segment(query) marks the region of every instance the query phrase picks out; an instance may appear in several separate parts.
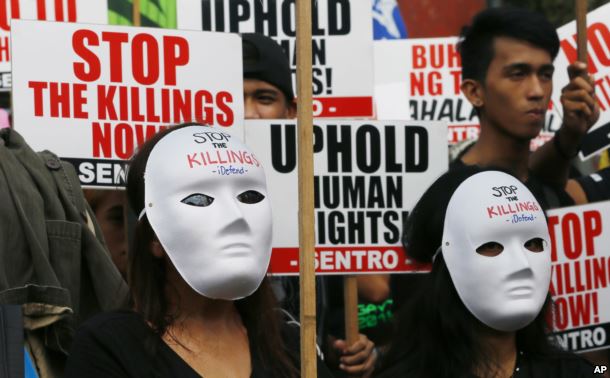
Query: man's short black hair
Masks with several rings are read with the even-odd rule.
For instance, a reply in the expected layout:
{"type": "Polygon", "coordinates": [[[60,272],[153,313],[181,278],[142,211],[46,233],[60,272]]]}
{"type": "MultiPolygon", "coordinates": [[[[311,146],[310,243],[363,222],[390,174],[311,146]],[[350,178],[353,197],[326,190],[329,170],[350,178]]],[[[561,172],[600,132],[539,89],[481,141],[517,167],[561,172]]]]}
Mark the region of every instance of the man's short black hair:
{"type": "Polygon", "coordinates": [[[289,103],[293,101],[294,95],[292,84],[292,75],[288,59],[281,46],[272,39],[264,35],[255,33],[242,33],[242,40],[243,66],[243,77],[246,79],[256,79],[264,81],[276,87],[282,91],[289,103]]]}
{"type": "Polygon", "coordinates": [[[463,28],[458,45],[458,49],[461,55],[462,79],[472,79],[484,82],[488,68],[494,56],[493,41],[498,37],[507,37],[527,42],[548,52],[554,61],[559,49],[559,40],[555,29],[544,15],[524,9],[500,7],[502,8],[489,8],[479,13],[474,17],[471,25],[463,28]]]}

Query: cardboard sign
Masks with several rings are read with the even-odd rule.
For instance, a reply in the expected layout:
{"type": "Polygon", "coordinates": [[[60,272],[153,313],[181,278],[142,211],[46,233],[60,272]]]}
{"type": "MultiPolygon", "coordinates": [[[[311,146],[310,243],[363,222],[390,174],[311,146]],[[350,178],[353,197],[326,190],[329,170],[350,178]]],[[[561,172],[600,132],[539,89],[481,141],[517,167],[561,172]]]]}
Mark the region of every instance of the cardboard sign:
{"type": "MultiPolygon", "coordinates": [[[[596,97],[600,107],[600,117],[598,121],[590,130],[581,147],[581,159],[587,159],[593,156],[598,152],[610,146],[610,21],[610,4],[606,4],[587,14],[588,66],[589,72],[595,79],[596,97]]],[[[567,66],[577,60],[576,22],[572,21],[558,29],[560,41],[560,51],[555,61],[554,92],[553,97],[558,104],[562,88],[570,82],[567,72],[567,66]]]]}
{"type": "MultiPolygon", "coordinates": [[[[458,37],[413,39],[379,41],[374,42],[375,64],[375,100],[378,119],[390,119],[398,117],[420,121],[438,121],[447,122],[449,126],[448,141],[453,143],[478,137],[479,131],[479,123],[476,111],[461,92],[461,59],[456,45],[458,37]]],[[[536,148],[550,138],[550,133],[560,127],[555,113],[548,111],[544,131],[539,138],[533,140],[532,149],[536,148]]]]}
{"type": "Polygon", "coordinates": [[[551,289],[553,296],[555,315],[553,320],[556,338],[562,347],[572,351],[581,351],[610,348],[610,201],[582,206],[578,206],[552,210],[547,212],[552,244],[552,259],[553,267],[551,289]]]}
{"type": "MultiPolygon", "coordinates": [[[[318,274],[350,274],[404,272],[418,271],[425,268],[406,260],[400,244],[403,224],[412,208],[428,186],[447,169],[446,126],[437,123],[393,121],[360,122],[351,120],[326,121],[316,120],[314,128],[314,170],[316,233],[316,270],[318,274]]],[[[265,168],[273,213],[274,228],[273,251],[270,273],[279,275],[298,274],[298,204],[297,135],[295,121],[247,121],[245,128],[246,142],[265,168]]]]}
{"type": "Polygon", "coordinates": [[[157,29],[15,20],[12,25],[14,126],[35,150],[49,149],[63,158],[73,159],[83,185],[92,187],[121,186],[125,183],[122,161],[131,157],[135,148],[167,125],[193,121],[218,125],[241,134],[243,114],[243,91],[241,67],[241,41],[238,36],[225,33],[208,33],[157,29]]]}
{"type": "Polygon", "coordinates": [[[66,0],[62,1],[44,0],[7,0],[0,2],[0,91],[6,91],[10,90],[12,84],[11,67],[11,54],[10,41],[11,19],[24,19],[72,22],[99,23],[102,24],[107,23],[107,0],[66,0]]]}
{"type": "MultiPolygon", "coordinates": [[[[371,4],[366,1],[332,0],[312,0],[313,14],[313,109],[315,117],[327,117],[360,118],[373,116],[373,70],[372,45],[371,4]]],[[[205,0],[201,1],[177,0],[178,8],[178,27],[184,29],[231,32],[235,33],[256,32],[270,36],[280,44],[288,55],[295,80],[296,64],[296,8],[293,0],[247,0],[239,1],[227,0],[217,1],[205,0]]]]}

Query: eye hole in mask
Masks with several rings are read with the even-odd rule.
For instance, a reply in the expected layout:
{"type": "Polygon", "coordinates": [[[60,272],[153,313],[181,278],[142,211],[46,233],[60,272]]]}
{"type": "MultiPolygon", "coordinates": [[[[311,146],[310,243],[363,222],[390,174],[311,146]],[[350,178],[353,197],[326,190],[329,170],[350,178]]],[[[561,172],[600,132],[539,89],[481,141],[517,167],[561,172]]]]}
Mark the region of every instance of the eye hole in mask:
{"type": "Polygon", "coordinates": [[[498,255],[502,252],[504,248],[503,245],[497,242],[491,241],[493,242],[488,242],[483,244],[476,249],[476,252],[484,256],[493,257],[498,255]]]}
{"type": "Polygon", "coordinates": [[[206,207],[210,205],[211,205],[214,200],[214,198],[204,194],[200,193],[196,193],[188,196],[181,200],[182,203],[192,206],[202,207],[206,207]]]}
{"type": "Polygon", "coordinates": [[[546,242],[544,239],[540,238],[532,238],[524,243],[524,247],[528,250],[535,253],[542,252],[544,251],[546,246],[546,242]]]}
{"type": "Polygon", "coordinates": [[[247,204],[253,204],[257,203],[261,201],[265,198],[265,196],[257,191],[253,190],[248,190],[238,195],[237,198],[240,202],[247,204]]]}

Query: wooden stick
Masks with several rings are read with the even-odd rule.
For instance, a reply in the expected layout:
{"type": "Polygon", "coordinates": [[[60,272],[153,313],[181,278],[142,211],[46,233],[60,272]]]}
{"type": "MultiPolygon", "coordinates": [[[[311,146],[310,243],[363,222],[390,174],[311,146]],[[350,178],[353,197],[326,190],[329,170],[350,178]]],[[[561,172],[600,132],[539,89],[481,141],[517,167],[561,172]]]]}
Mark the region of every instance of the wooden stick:
{"type": "Polygon", "coordinates": [[[359,334],[358,311],[357,276],[345,276],[344,281],[344,300],[345,332],[346,340],[348,347],[358,341],[359,334]]]}
{"type": "Polygon", "coordinates": [[[576,20],[577,30],[577,51],[578,61],[588,63],[587,52],[587,0],[576,0],[575,7],[576,20]]]}
{"type": "Polygon", "coordinates": [[[296,13],[297,85],[298,165],[299,195],[299,239],[300,291],[301,377],[312,378],[317,377],[316,340],[316,300],[314,258],[315,240],[313,165],[313,119],[312,96],[312,47],[311,0],[296,0],[296,13]]]}
{"type": "Polygon", "coordinates": [[[132,0],[133,2],[133,8],[132,12],[133,18],[133,26],[141,26],[140,6],[140,0],[132,0]]]}

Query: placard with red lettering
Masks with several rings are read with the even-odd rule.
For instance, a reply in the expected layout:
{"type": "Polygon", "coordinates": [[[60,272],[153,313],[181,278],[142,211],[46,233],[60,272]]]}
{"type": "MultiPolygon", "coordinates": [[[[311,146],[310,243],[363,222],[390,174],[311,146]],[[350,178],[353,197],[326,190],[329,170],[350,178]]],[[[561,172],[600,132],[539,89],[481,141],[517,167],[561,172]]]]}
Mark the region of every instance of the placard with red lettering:
{"type": "MultiPolygon", "coordinates": [[[[314,171],[316,235],[316,273],[321,274],[358,274],[420,271],[428,268],[406,260],[401,245],[402,228],[410,210],[429,185],[447,169],[446,125],[424,122],[384,121],[359,122],[352,120],[314,120],[314,171]]],[[[273,250],[270,273],[280,275],[298,274],[298,189],[296,121],[247,121],[245,128],[246,142],[255,153],[265,169],[273,212],[273,250]]]]}
{"type": "Polygon", "coordinates": [[[583,351],[610,348],[610,201],[553,210],[547,212],[552,244],[551,248],[553,265],[551,287],[554,304],[554,315],[553,324],[556,338],[561,346],[572,351],[583,351]]]}
{"type": "MultiPolygon", "coordinates": [[[[588,68],[595,81],[596,98],[600,107],[600,117],[598,121],[591,129],[581,145],[581,159],[587,159],[610,146],[610,21],[610,4],[606,4],[588,13],[587,18],[587,38],[588,68]]],[[[567,72],[567,66],[577,60],[576,23],[572,21],[558,29],[560,41],[560,49],[555,62],[554,89],[553,99],[558,103],[562,88],[570,82],[567,72]]]]}
{"type": "Polygon", "coordinates": [[[93,187],[110,187],[123,186],[125,180],[124,161],[130,158],[137,146],[168,125],[191,121],[217,125],[239,134],[243,133],[243,98],[241,41],[237,34],[185,31],[176,30],[15,20],[12,24],[13,72],[13,106],[15,127],[35,150],[48,149],[74,163],[82,185],[93,187]]]}
{"type": "MultiPolygon", "coordinates": [[[[444,38],[410,39],[374,41],[375,63],[375,101],[378,119],[392,119],[397,117],[421,121],[440,121],[449,123],[448,141],[453,143],[478,137],[479,123],[475,109],[461,92],[461,59],[456,45],[458,41],[458,37],[448,37],[444,38]]],[[[550,138],[548,131],[555,131],[559,126],[556,113],[548,111],[543,134],[531,142],[533,150],[550,138]]]]}
{"type": "MultiPolygon", "coordinates": [[[[373,99],[372,14],[370,1],[330,0],[312,0],[313,14],[312,20],[313,50],[313,108],[315,117],[368,118],[373,117],[373,99]]],[[[288,57],[293,71],[293,84],[296,77],[296,8],[294,0],[241,0],[203,1],[177,0],[177,14],[178,28],[183,29],[231,32],[235,33],[254,32],[270,36],[282,46],[288,57]]]]}
{"type": "Polygon", "coordinates": [[[10,90],[12,81],[11,70],[11,56],[10,41],[11,19],[29,19],[70,22],[79,22],[104,24],[108,22],[107,0],[65,0],[61,1],[51,0],[9,0],[0,2],[0,91],[6,91],[10,90]]]}

